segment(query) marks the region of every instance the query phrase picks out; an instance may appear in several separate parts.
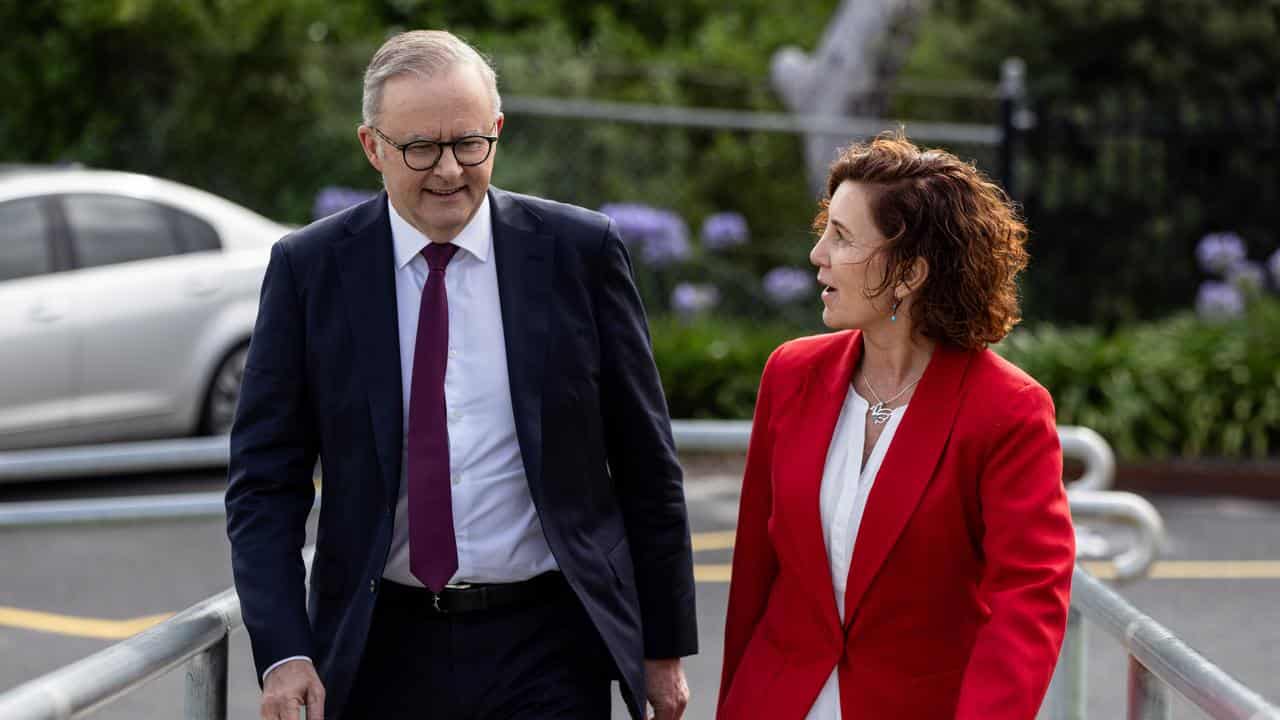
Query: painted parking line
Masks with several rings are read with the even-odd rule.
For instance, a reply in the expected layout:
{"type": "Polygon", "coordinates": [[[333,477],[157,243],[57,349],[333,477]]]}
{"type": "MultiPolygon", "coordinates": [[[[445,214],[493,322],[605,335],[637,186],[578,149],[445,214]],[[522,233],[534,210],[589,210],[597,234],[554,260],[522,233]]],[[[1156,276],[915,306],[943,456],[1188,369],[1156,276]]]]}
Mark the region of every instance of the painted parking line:
{"type": "Polygon", "coordinates": [[[81,617],[0,606],[0,626],[77,637],[112,640],[126,639],[171,617],[173,613],[165,613],[125,620],[111,620],[81,617]]]}
{"type": "MultiPolygon", "coordinates": [[[[111,640],[125,639],[171,617],[171,612],[124,620],[111,620],[65,615],[0,606],[0,626],[77,637],[111,640]]],[[[1146,579],[1160,580],[1280,580],[1280,561],[1162,561],[1154,564],[1146,579]]],[[[710,584],[729,583],[731,564],[702,563],[694,565],[695,582],[710,584]]],[[[732,533],[695,533],[694,551],[721,550],[732,546],[732,533]]],[[[1115,577],[1115,569],[1109,562],[1084,562],[1083,567],[1096,577],[1110,579],[1115,577]]]]}
{"type": "MultiPolygon", "coordinates": [[[[1155,563],[1146,577],[1141,579],[1156,580],[1280,580],[1280,562],[1272,561],[1165,561],[1155,563]]],[[[695,581],[702,583],[729,583],[731,564],[697,564],[694,569],[695,581]]],[[[1112,563],[1088,561],[1081,564],[1089,573],[1100,579],[1114,579],[1117,574],[1112,563]]]]}
{"type": "MultiPolygon", "coordinates": [[[[1154,564],[1145,579],[1166,580],[1263,580],[1280,579],[1280,561],[1159,561],[1154,564]]],[[[732,549],[734,542],[734,531],[716,531],[692,534],[692,544],[694,552],[732,549]]],[[[731,565],[725,564],[697,564],[695,568],[695,581],[709,583],[724,583],[729,581],[731,565]]],[[[1103,579],[1114,579],[1116,575],[1115,567],[1109,562],[1101,561],[1086,561],[1081,565],[1096,577],[1103,579]]]]}

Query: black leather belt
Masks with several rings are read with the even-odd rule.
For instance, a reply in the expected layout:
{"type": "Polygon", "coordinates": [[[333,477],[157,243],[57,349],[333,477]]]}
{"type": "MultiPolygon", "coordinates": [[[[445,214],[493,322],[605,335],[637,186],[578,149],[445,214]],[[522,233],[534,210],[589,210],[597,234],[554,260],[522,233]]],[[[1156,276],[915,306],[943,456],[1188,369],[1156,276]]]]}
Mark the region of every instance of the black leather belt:
{"type": "Polygon", "coordinates": [[[560,572],[549,572],[527,580],[513,583],[448,585],[438,594],[426,588],[405,585],[386,580],[382,584],[383,599],[424,609],[436,615],[448,615],[470,613],[539,605],[559,597],[570,588],[560,572]]]}

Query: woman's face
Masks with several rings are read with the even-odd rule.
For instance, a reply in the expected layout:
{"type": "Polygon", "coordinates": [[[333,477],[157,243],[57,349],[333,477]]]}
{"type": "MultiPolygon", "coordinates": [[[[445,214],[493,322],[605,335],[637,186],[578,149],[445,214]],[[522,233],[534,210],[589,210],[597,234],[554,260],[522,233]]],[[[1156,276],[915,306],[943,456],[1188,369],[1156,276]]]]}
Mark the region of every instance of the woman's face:
{"type": "Polygon", "coordinates": [[[868,290],[877,288],[883,283],[885,268],[884,253],[878,252],[888,243],[872,220],[868,192],[865,185],[846,180],[837,189],[829,203],[827,225],[810,254],[810,260],[818,269],[818,282],[822,287],[823,323],[833,329],[868,329],[878,324],[889,322],[893,301],[890,290],[877,297],[867,298],[868,290]]]}

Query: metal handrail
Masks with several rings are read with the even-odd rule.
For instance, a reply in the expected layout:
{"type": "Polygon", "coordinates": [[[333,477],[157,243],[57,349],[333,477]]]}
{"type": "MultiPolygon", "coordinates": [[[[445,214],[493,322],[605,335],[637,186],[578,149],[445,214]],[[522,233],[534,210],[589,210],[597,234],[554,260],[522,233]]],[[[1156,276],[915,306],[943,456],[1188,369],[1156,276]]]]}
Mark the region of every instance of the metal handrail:
{"type": "Polygon", "coordinates": [[[1144,577],[1157,558],[1164,539],[1164,528],[1162,518],[1152,504],[1140,496],[1126,492],[1082,490],[1072,488],[1067,492],[1073,519],[1102,519],[1120,522],[1133,528],[1138,534],[1135,542],[1127,549],[1112,558],[1117,580],[1126,581],[1144,577]]]}
{"type": "Polygon", "coordinates": [[[229,459],[229,438],[225,436],[188,438],[0,452],[0,482],[49,480],[83,476],[226,467],[229,459]]]}
{"type": "Polygon", "coordinates": [[[191,720],[212,720],[226,718],[227,655],[229,633],[242,625],[240,605],[235,589],[228,589],[151,628],[70,665],[24,684],[0,695],[0,716],[6,720],[66,720],[83,717],[104,705],[189,661],[195,665],[187,675],[187,717],[191,720]]]}
{"type": "MultiPolygon", "coordinates": [[[[1059,426],[1058,431],[1064,457],[1081,462],[1085,468],[1081,477],[1068,484],[1071,489],[1095,491],[1106,490],[1114,485],[1116,462],[1113,450],[1103,437],[1093,430],[1082,426],[1059,426]]],[[[749,442],[751,421],[741,420],[672,420],[672,428],[678,450],[694,451],[746,451],[749,442]]]]}
{"type": "Polygon", "coordinates": [[[1180,640],[1169,630],[1133,606],[1078,565],[1073,574],[1072,596],[1065,642],[1044,707],[1044,717],[1048,720],[1083,720],[1086,716],[1086,620],[1100,627],[1124,646],[1129,657],[1127,717],[1131,720],[1166,720],[1171,716],[1170,689],[1175,690],[1215,720],[1280,720],[1280,709],[1235,679],[1180,640]]]}
{"type": "MultiPolygon", "coordinates": [[[[234,588],[229,588],[142,632],[72,664],[0,694],[0,718],[7,720],[68,720],[82,717],[184,664],[188,664],[185,683],[185,719],[190,720],[225,720],[227,713],[227,687],[229,635],[243,625],[239,598],[234,588]]],[[[308,575],[314,556],[314,546],[307,546],[302,553],[308,575]]]]}
{"type": "MultiPolygon", "coordinates": [[[[47,480],[81,476],[163,471],[194,468],[213,468],[226,467],[229,457],[228,437],[219,436],[103,445],[0,452],[0,482],[47,480]]],[[[1085,474],[1069,486],[1092,490],[1105,490],[1113,485],[1116,459],[1110,447],[1102,437],[1088,428],[1062,425],[1058,430],[1065,457],[1083,462],[1085,474]]],[[[672,429],[677,449],[683,451],[713,451],[738,452],[747,450],[751,427],[751,420],[672,420],[672,429]]]]}

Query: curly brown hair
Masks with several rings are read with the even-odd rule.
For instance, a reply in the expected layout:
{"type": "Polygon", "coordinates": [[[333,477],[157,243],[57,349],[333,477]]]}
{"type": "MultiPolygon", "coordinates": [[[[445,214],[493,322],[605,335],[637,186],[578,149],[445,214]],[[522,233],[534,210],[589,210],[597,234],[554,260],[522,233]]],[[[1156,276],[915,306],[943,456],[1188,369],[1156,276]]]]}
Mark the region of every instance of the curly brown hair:
{"type": "Polygon", "coordinates": [[[925,258],[930,272],[918,292],[912,315],[913,328],[931,339],[975,350],[1002,340],[1020,319],[1016,275],[1027,266],[1026,227],[1007,194],[972,165],[943,150],[921,150],[900,132],[885,133],[872,140],[845,148],[830,169],[825,196],[813,226],[819,234],[826,228],[830,198],[845,180],[866,184],[874,223],[888,242],[881,250],[887,259],[882,285],[868,291],[872,298],[904,280],[915,257],[925,258]]]}

